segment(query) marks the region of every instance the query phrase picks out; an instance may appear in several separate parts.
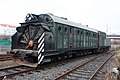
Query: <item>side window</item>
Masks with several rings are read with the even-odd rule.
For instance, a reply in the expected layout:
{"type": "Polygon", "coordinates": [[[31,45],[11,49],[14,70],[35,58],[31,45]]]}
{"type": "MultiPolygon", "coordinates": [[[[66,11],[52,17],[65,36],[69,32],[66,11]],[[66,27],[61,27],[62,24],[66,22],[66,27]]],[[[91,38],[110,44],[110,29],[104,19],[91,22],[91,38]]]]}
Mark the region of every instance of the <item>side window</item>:
{"type": "Polygon", "coordinates": [[[70,27],[70,32],[71,34],[72,30],[70,27]]]}
{"type": "Polygon", "coordinates": [[[81,31],[81,36],[83,33],[83,31],[81,31]]]}
{"type": "Polygon", "coordinates": [[[61,26],[58,26],[58,31],[61,32],[62,31],[61,26]]]}
{"type": "Polygon", "coordinates": [[[68,40],[68,26],[66,25],[64,25],[63,32],[63,44],[64,48],[68,48],[68,43],[69,45],[68,40]]]}
{"type": "Polygon", "coordinates": [[[88,36],[90,36],[90,32],[88,32],[88,36]]]}
{"type": "Polygon", "coordinates": [[[45,16],[45,19],[46,23],[50,23],[52,20],[49,16],[45,16]]]}
{"type": "Polygon", "coordinates": [[[57,31],[60,32],[64,31],[64,26],[61,24],[57,24],[57,31]]]}
{"type": "Polygon", "coordinates": [[[77,31],[77,35],[79,35],[80,31],[78,29],[77,31]]]}
{"type": "Polygon", "coordinates": [[[50,21],[48,17],[46,17],[46,21],[49,22],[50,21]]]}
{"type": "Polygon", "coordinates": [[[64,32],[67,32],[67,27],[64,27],[64,32]]]}

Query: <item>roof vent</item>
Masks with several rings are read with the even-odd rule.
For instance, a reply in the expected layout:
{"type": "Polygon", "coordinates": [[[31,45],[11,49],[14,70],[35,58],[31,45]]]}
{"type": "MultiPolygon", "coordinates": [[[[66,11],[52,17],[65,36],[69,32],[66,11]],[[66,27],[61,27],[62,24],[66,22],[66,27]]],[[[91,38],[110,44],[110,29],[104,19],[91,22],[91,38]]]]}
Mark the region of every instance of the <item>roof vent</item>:
{"type": "Polygon", "coordinates": [[[53,15],[52,13],[48,13],[48,14],[53,15]]]}
{"type": "Polygon", "coordinates": [[[67,20],[67,18],[61,17],[63,19],[67,20]]]}

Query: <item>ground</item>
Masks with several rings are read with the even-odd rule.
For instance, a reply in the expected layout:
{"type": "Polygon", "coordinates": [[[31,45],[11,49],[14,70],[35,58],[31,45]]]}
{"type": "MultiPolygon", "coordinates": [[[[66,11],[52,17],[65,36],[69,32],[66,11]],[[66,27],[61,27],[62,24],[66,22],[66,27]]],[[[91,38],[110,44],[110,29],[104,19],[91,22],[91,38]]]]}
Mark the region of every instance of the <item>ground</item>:
{"type": "MultiPolygon", "coordinates": [[[[11,60],[7,61],[0,61],[0,68],[2,67],[13,66],[18,64],[15,63],[11,60]]],[[[0,55],[7,54],[7,52],[5,51],[1,52],[0,51],[0,55]]]]}
{"type": "Polygon", "coordinates": [[[116,62],[118,67],[120,67],[120,49],[115,51],[115,55],[114,59],[116,62]]]}
{"type": "MultiPolygon", "coordinates": [[[[112,67],[111,68],[107,70],[105,77],[105,79],[103,80],[118,80],[117,77],[112,74],[112,69],[115,68],[120,67],[120,49],[115,51],[114,50],[115,56],[111,59],[111,63],[112,67]]],[[[18,64],[14,64],[14,63],[11,59],[10,61],[6,61],[0,62],[0,67],[9,66],[13,66],[13,64],[16,65],[18,64]]],[[[0,52],[0,55],[4,54],[8,54],[5,52],[0,52]]]]}
{"type": "Polygon", "coordinates": [[[4,54],[8,54],[7,53],[6,51],[2,51],[2,53],[0,50],[0,55],[4,54]]]}
{"type": "Polygon", "coordinates": [[[117,79],[117,75],[114,75],[113,72],[113,68],[117,68],[120,67],[120,49],[117,50],[113,52],[115,53],[115,54],[113,58],[112,57],[111,65],[112,63],[112,68],[108,70],[105,76],[105,79],[103,80],[120,80],[120,79],[117,79]]]}

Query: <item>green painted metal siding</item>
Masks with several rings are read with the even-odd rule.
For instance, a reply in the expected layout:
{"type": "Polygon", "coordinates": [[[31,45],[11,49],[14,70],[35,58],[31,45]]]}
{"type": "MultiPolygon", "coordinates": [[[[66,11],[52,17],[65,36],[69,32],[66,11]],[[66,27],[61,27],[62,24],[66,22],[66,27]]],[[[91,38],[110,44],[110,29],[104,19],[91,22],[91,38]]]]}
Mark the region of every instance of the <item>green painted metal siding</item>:
{"type": "Polygon", "coordinates": [[[74,48],[76,48],[77,44],[77,28],[74,28],[74,48]]]}
{"type": "Polygon", "coordinates": [[[90,49],[90,31],[88,31],[88,46],[90,49]]]}
{"type": "Polygon", "coordinates": [[[93,33],[91,31],[91,40],[90,38],[91,42],[91,47],[93,47],[93,33]]]}
{"type": "Polygon", "coordinates": [[[77,28],[76,35],[77,33],[76,38],[76,47],[79,48],[80,48],[80,29],[77,28]]]}
{"type": "Polygon", "coordinates": [[[56,24],[57,32],[57,37],[56,35],[57,39],[56,42],[57,40],[57,49],[59,49],[63,48],[63,30],[64,28],[62,24],[56,24]]]}
{"type": "Polygon", "coordinates": [[[80,35],[81,39],[81,43],[80,41],[81,45],[80,44],[81,48],[84,47],[84,31],[85,30],[81,29],[81,37],[80,35]]]}
{"type": "Polygon", "coordinates": [[[52,21],[51,17],[47,15],[43,15],[40,17],[43,17],[45,22],[46,22],[54,36],[55,42],[55,47],[56,49],[69,48],[94,48],[98,46],[98,43],[95,43],[98,41],[97,37],[98,39],[98,34],[94,32],[83,29],[73,26],[63,24],[52,21]]]}
{"type": "Polygon", "coordinates": [[[74,27],[71,27],[70,25],[69,30],[69,47],[72,48],[73,46],[73,39],[74,31],[74,27]]]}
{"type": "Polygon", "coordinates": [[[63,48],[68,48],[68,26],[64,25],[64,38],[63,42],[64,40],[63,44],[63,48]]]}
{"type": "Polygon", "coordinates": [[[96,48],[97,46],[97,40],[98,42],[97,37],[98,39],[97,34],[98,33],[90,32],[89,33],[89,39],[88,37],[89,41],[89,47],[92,48],[96,48]]]}
{"type": "Polygon", "coordinates": [[[94,38],[93,37],[94,33],[92,33],[92,46],[90,47],[94,47],[94,38]]]}
{"type": "Polygon", "coordinates": [[[77,48],[93,48],[97,47],[97,42],[96,44],[97,40],[97,33],[96,33],[82,29],[81,29],[74,27],[61,24],[57,23],[55,24],[56,30],[56,35],[55,33],[56,37],[55,40],[56,38],[56,45],[57,49],[66,48],[71,48],[69,47],[74,48],[72,47],[77,48]]]}
{"type": "Polygon", "coordinates": [[[84,43],[83,47],[87,46],[86,45],[86,31],[84,29],[84,43]]]}
{"type": "Polygon", "coordinates": [[[89,44],[88,35],[88,31],[86,31],[86,46],[84,47],[89,47],[88,44],[89,44]]]}

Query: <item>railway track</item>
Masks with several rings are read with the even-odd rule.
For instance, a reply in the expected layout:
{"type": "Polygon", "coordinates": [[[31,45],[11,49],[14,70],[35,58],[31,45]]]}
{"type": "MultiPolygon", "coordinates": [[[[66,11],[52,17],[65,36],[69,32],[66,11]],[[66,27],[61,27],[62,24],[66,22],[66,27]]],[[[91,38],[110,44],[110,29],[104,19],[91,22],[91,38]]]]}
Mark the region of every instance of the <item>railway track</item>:
{"type": "Polygon", "coordinates": [[[0,55],[0,61],[7,61],[12,59],[12,55],[4,54],[5,55],[0,55]]]}
{"type": "MultiPolygon", "coordinates": [[[[38,69],[32,68],[29,69],[29,67],[26,67],[26,69],[26,70],[21,71],[17,68],[25,67],[25,66],[14,66],[12,67],[0,69],[0,79],[7,78],[12,78],[13,77],[14,79],[15,76],[19,76],[20,74],[32,71],[36,71],[38,69]],[[19,72],[16,72],[17,71],[19,72]],[[15,72],[15,73],[14,74],[14,72],[15,72]],[[9,73],[10,73],[10,74],[9,75],[9,73]]],[[[71,60],[61,62],[57,62],[52,64],[53,63],[46,64],[41,66],[40,68],[42,69],[49,68],[56,65],[67,64],[65,63],[70,61],[71,62],[77,59],[73,59],[71,60]]]]}
{"type": "MultiPolygon", "coordinates": [[[[74,59],[76,60],[73,59],[72,61],[71,59],[67,61],[66,59],[64,63],[64,61],[59,63],[59,62],[56,63],[52,65],[51,63],[48,67],[48,64],[46,64],[41,67],[39,68],[41,69],[36,69],[27,67],[23,70],[24,69],[20,70],[22,69],[19,70],[19,68],[20,68],[22,67],[16,68],[5,70],[0,69],[0,74],[2,79],[5,78],[9,78],[14,80],[16,79],[21,80],[25,79],[26,80],[55,80],[53,79],[57,80],[61,79],[66,80],[89,80],[87,77],[87,79],[83,76],[86,76],[84,75],[91,77],[89,76],[93,74],[88,75],[87,73],[87,69],[88,70],[89,70],[88,72],[90,73],[91,71],[88,69],[90,68],[87,68],[86,71],[84,71],[85,69],[84,69],[85,66],[89,67],[90,64],[93,65],[91,64],[92,63],[93,63],[95,63],[90,60],[95,61],[99,62],[99,60],[97,60],[101,57],[99,56],[102,56],[110,57],[110,55],[107,56],[107,54],[102,54],[94,56],[92,55],[86,56],[86,58],[81,57],[84,59],[79,58],[81,59],[78,58],[78,60],[74,59]],[[69,73],[60,78],[58,78],[59,76],[60,75],[64,73],[66,73],[70,70],[75,68],[74,67],[78,66],[79,65],[83,65],[84,67],[80,66],[82,67],[79,69],[83,70],[83,72],[79,72],[80,73],[84,74],[80,76],[82,77],[80,79],[79,74],[76,74],[77,72],[75,72],[75,70],[71,71],[76,73],[69,73]],[[88,65],[84,64],[84,66],[83,63],[86,63],[87,61],[88,63],[88,65]],[[23,71],[22,73],[26,73],[21,75],[19,74],[21,74],[21,71],[23,71]],[[25,72],[30,72],[30,74],[25,74],[27,73],[25,72]],[[32,75],[30,71],[32,71],[33,74],[32,75]],[[9,73],[11,74],[13,75],[9,75],[9,73]],[[86,72],[85,74],[84,72],[85,72],[86,72]],[[10,78],[11,77],[13,78],[10,78]]],[[[92,80],[97,80],[101,80],[100,78],[96,79],[96,74],[97,76],[97,78],[99,78],[98,77],[100,73],[100,72],[98,69],[99,73],[97,72],[93,77],[92,80]]],[[[105,61],[102,61],[107,59],[105,58],[106,57],[102,58],[103,60],[101,60],[100,58],[101,62],[99,65],[103,63],[102,62],[104,62],[105,61]]],[[[95,66],[95,70],[99,67],[97,65],[97,68],[95,66]]],[[[92,73],[95,72],[94,70],[92,73]]],[[[96,65],[98,64],[93,64],[96,65]]]]}
{"type": "Polygon", "coordinates": [[[102,57],[100,56],[90,60],[86,62],[81,65],[77,66],[74,68],[68,71],[67,71],[64,73],[60,75],[53,79],[54,80],[63,80],[61,79],[66,80],[96,80],[96,77],[94,77],[99,75],[96,75],[100,73],[99,72],[101,69],[106,63],[114,54],[110,53],[108,54],[103,54],[102,57]]]}
{"type": "Polygon", "coordinates": [[[19,74],[30,72],[35,70],[35,68],[28,67],[20,65],[18,66],[16,66],[5,68],[0,69],[0,79],[9,78],[17,75],[21,75],[19,74]]]}
{"type": "Polygon", "coordinates": [[[34,74],[25,74],[25,76],[18,76],[12,77],[13,80],[16,79],[21,80],[25,79],[26,80],[52,80],[57,76],[60,74],[62,74],[62,73],[67,71],[68,70],[72,69],[73,67],[83,63],[90,60],[91,59],[95,58],[93,57],[98,57],[102,54],[98,55],[92,55],[84,56],[80,58],[78,57],[79,58],[70,59],[60,62],[52,63],[48,64],[50,63],[44,65],[40,65],[42,66],[37,68],[39,69],[37,69],[32,73],[34,74]]]}

